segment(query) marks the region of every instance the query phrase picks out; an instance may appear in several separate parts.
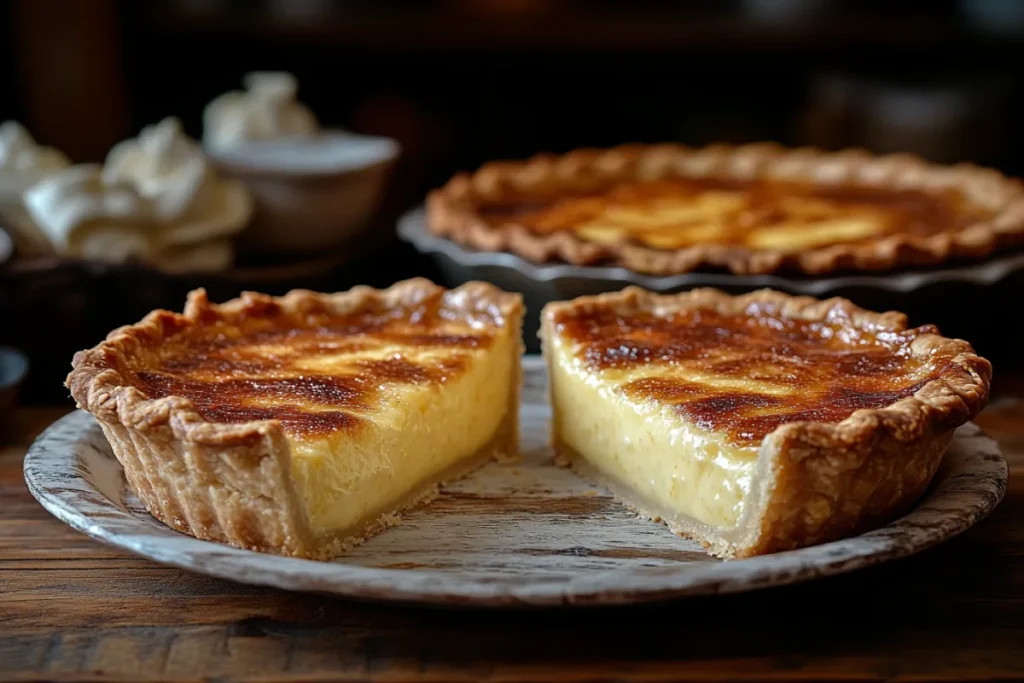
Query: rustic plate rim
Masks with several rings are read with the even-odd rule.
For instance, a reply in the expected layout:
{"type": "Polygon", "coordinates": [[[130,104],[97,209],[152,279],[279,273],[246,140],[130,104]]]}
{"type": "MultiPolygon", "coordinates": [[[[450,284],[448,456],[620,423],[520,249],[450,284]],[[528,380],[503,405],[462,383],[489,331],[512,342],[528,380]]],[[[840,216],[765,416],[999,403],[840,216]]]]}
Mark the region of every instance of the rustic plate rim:
{"type": "MultiPolygon", "coordinates": [[[[905,516],[877,530],[852,538],[799,550],[729,562],[634,569],[613,569],[557,580],[543,578],[504,580],[464,577],[455,582],[450,572],[367,567],[334,562],[319,562],[243,550],[181,534],[144,515],[122,508],[100,491],[78,468],[73,449],[96,437],[109,449],[92,416],[79,409],[59,419],[42,433],[25,454],[24,473],[29,492],[56,518],[92,538],[163,564],[237,582],[309,593],[320,593],[357,600],[454,607],[537,607],[561,605],[624,605],[695,596],[743,592],[834,575],[915,554],[969,529],[990,513],[1005,496],[1009,468],[996,443],[971,422],[959,429],[957,439],[977,441],[977,451],[953,454],[952,471],[905,516]],[[81,494],[66,486],[72,480],[100,501],[86,501],[81,494]],[[894,537],[913,529],[914,542],[895,543],[894,537]],[[912,526],[916,516],[932,516],[925,528],[912,526]],[[72,430],[78,435],[70,442],[61,433],[72,430]],[[202,567],[189,559],[193,554],[203,557],[202,567]]],[[[527,364],[540,365],[537,358],[527,358],[527,364]]]]}

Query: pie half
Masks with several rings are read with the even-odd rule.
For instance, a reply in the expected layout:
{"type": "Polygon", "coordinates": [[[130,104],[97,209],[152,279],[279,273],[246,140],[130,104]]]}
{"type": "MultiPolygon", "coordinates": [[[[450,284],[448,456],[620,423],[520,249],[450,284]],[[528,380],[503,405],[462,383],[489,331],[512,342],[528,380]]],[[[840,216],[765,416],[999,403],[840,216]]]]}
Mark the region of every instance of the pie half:
{"type": "Polygon", "coordinates": [[[813,545],[857,533],[883,523],[910,506],[927,487],[956,428],[973,418],[987,402],[992,367],[964,341],[943,338],[933,326],[909,328],[902,313],[870,313],[842,299],[817,300],[765,290],[735,297],[708,288],[665,297],[629,287],[621,292],[550,304],[543,310],[541,336],[550,375],[554,446],[583,476],[604,484],[640,515],[665,522],[674,532],[695,538],[721,557],[743,557],[813,545]]]}
{"type": "Polygon", "coordinates": [[[427,225],[432,232],[472,248],[491,251],[511,251],[533,261],[620,265],[645,274],[672,274],[707,268],[743,273],[766,273],[782,270],[815,274],[846,270],[889,270],[904,267],[934,265],[954,259],[978,259],[1024,241],[1024,185],[993,170],[967,165],[941,166],[907,155],[873,156],[861,150],[829,152],[807,148],[789,149],[766,143],[731,147],[719,145],[696,149],[671,144],[578,150],[562,156],[540,155],[524,161],[491,162],[472,173],[460,173],[427,197],[427,225]]]}
{"type": "Polygon", "coordinates": [[[395,512],[431,497],[440,481],[458,477],[491,458],[516,455],[521,343],[522,298],[477,281],[448,291],[420,278],[381,291],[361,286],[339,295],[294,291],[278,299],[251,293],[221,305],[211,304],[201,289],[190,294],[184,314],[156,310],[137,324],[114,330],[100,346],[77,354],[67,382],[78,405],[96,416],[135,493],[157,519],[182,532],[250,549],[317,559],[330,558],[396,521],[395,512]]]}

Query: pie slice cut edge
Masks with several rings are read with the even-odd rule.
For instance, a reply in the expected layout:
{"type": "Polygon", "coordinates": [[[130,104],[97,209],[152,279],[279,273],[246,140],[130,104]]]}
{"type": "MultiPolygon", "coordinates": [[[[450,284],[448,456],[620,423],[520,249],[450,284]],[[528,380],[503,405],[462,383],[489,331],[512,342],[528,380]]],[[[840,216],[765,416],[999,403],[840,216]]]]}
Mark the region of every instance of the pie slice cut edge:
{"type": "Polygon", "coordinates": [[[124,469],[129,485],[154,517],[178,531],[248,549],[314,559],[329,559],[397,521],[396,512],[431,498],[440,482],[459,477],[491,459],[516,456],[523,304],[520,296],[477,281],[449,290],[415,278],[382,290],[360,287],[336,295],[297,290],[279,298],[249,292],[225,304],[212,304],[203,290],[191,292],[183,314],[156,310],[139,323],[114,330],[98,347],[77,353],[67,383],[78,405],[95,416],[124,469]]]}
{"type": "Polygon", "coordinates": [[[735,297],[711,288],[664,296],[631,287],[619,292],[548,304],[542,312],[541,338],[549,374],[553,414],[552,439],[556,452],[586,478],[606,486],[639,515],[665,522],[675,533],[696,539],[715,555],[727,558],[752,556],[813,545],[853,535],[885,523],[910,506],[927,488],[956,429],[978,414],[988,400],[992,366],[966,342],[942,337],[933,326],[909,328],[902,313],[871,313],[843,299],[818,300],[765,290],[735,297]]]}

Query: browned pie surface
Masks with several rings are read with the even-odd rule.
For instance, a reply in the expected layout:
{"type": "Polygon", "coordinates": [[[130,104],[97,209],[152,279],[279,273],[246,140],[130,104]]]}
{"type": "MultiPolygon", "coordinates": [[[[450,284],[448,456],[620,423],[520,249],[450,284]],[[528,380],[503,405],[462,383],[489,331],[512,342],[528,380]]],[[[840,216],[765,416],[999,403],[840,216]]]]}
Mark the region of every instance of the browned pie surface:
{"type": "Polygon", "coordinates": [[[497,312],[481,312],[471,317],[450,307],[440,292],[419,306],[386,310],[367,310],[339,317],[317,309],[301,315],[287,314],[272,305],[254,316],[228,322],[213,320],[206,324],[186,327],[149,356],[135,359],[128,371],[132,384],[151,399],[174,395],[191,399],[202,416],[210,421],[234,423],[277,418],[288,433],[307,434],[356,428],[386,400],[395,399],[402,388],[411,385],[439,387],[462,373],[474,352],[490,347],[500,321],[497,312]]]}
{"type": "Polygon", "coordinates": [[[649,313],[636,313],[625,316],[605,308],[586,313],[566,310],[556,314],[555,327],[585,371],[599,373],[615,385],[615,390],[633,400],[663,402],[703,429],[723,432],[734,445],[755,446],[779,425],[796,421],[839,422],[861,408],[883,408],[913,394],[941,373],[952,372],[947,358],[924,360],[911,354],[909,346],[917,336],[938,332],[931,326],[895,332],[860,330],[841,320],[830,323],[793,320],[772,313],[771,305],[751,304],[744,315],[726,315],[710,310],[691,310],[660,316],[649,313]]]}
{"type": "Polygon", "coordinates": [[[889,234],[906,233],[925,235],[956,230],[991,216],[991,212],[969,203],[961,192],[953,188],[930,192],[847,185],[832,185],[760,179],[679,178],[666,180],[617,184],[598,192],[581,196],[524,196],[498,204],[486,204],[477,208],[486,221],[495,226],[516,223],[539,235],[570,230],[583,240],[599,243],[634,243],[657,249],[677,249],[696,244],[717,244],[787,250],[866,241],[889,234]]]}

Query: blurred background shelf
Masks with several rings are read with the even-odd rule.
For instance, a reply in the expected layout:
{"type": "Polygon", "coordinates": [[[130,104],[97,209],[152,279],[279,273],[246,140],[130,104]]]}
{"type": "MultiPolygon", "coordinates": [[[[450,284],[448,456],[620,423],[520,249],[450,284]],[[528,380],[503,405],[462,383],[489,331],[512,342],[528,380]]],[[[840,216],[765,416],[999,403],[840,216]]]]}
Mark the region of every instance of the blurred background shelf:
{"type": "MultiPolygon", "coordinates": [[[[469,167],[487,158],[634,140],[680,139],[696,144],[711,140],[770,139],[838,146],[864,144],[855,136],[811,141],[803,123],[823,73],[845,73],[898,87],[1017,81],[1014,65],[1024,56],[1024,21],[1013,0],[949,2],[850,2],[819,0],[751,0],[744,2],[580,2],[529,0],[382,2],[183,0],[64,2],[60,0],[15,0],[5,5],[8,60],[0,79],[23,96],[0,105],[3,116],[20,118],[40,137],[84,160],[97,160],[114,143],[173,110],[192,134],[198,131],[202,106],[215,94],[239,85],[240,74],[254,68],[286,68],[299,75],[303,96],[323,119],[363,132],[399,135],[418,191],[440,181],[454,167],[469,167]],[[972,18],[987,8],[995,17],[984,23],[972,18]]],[[[989,161],[1019,170],[1020,139],[1005,139],[989,161]]],[[[1006,98],[1020,100],[1013,86],[1006,98]]]]}
{"type": "Polygon", "coordinates": [[[995,50],[1016,48],[1022,35],[1013,33],[992,35],[929,11],[905,12],[870,17],[858,13],[792,22],[749,16],[734,12],[685,8],[683,2],[671,10],[592,8],[546,8],[543,3],[517,3],[528,7],[486,11],[417,9],[344,11],[327,9],[321,14],[279,15],[268,9],[257,9],[242,18],[225,9],[200,11],[161,1],[145,14],[144,20],[156,33],[205,39],[263,40],[292,44],[355,48],[378,52],[401,51],[504,50],[513,51],[548,50],[565,52],[583,49],[634,52],[709,50],[717,52],[803,52],[809,50],[832,53],[868,46],[875,48],[944,47],[969,44],[995,50]]]}
{"type": "MultiPolygon", "coordinates": [[[[0,98],[0,119],[19,119],[41,142],[62,148],[76,161],[100,161],[111,145],[170,114],[180,118],[188,135],[200,136],[203,106],[219,93],[240,87],[242,74],[257,69],[288,70],[299,78],[300,96],[326,125],[396,139],[403,149],[365,249],[316,281],[320,287],[342,289],[360,282],[382,285],[409,275],[441,276],[430,261],[393,236],[398,218],[454,173],[489,160],[627,142],[677,141],[693,145],[764,140],[834,149],[859,145],[877,152],[910,151],[940,162],[972,161],[1024,176],[1024,80],[1017,64],[1024,62],[1024,3],[1017,0],[792,0],[690,1],[448,0],[429,2],[326,0],[88,0],[13,0],[0,6],[0,85],[10,97],[0,98]]],[[[74,347],[97,342],[100,330],[138,319],[142,299],[127,301],[130,277],[105,274],[91,290],[117,295],[113,318],[84,316],[74,334],[61,335],[59,348],[29,355],[45,359],[26,389],[26,400],[55,395],[74,347]]],[[[180,307],[184,281],[163,289],[169,306],[180,307]]],[[[277,294],[300,280],[285,277],[259,286],[277,294]]],[[[241,279],[217,282],[221,298],[245,287],[241,279]]],[[[46,336],[0,331],[0,344],[46,336]]],[[[0,292],[0,308],[9,307],[20,284],[0,292]]],[[[21,306],[17,325],[32,325],[33,311],[21,306]]],[[[979,336],[996,328],[978,324],[979,336]]],[[[78,292],[54,293],[72,301],[78,292]]]]}

